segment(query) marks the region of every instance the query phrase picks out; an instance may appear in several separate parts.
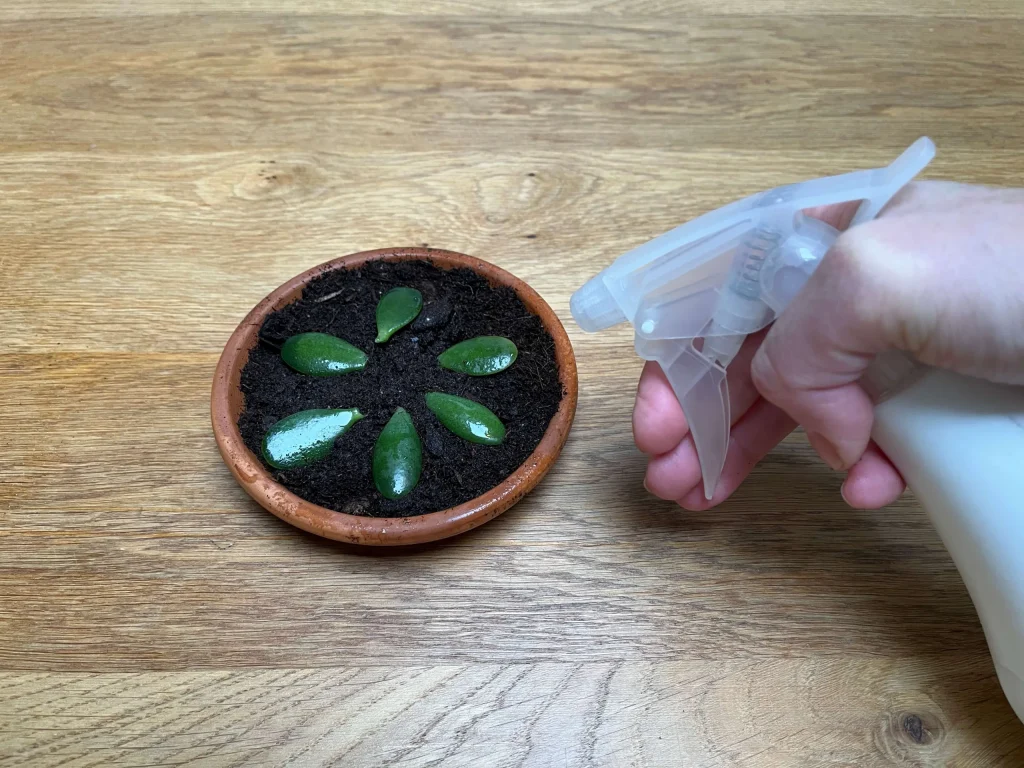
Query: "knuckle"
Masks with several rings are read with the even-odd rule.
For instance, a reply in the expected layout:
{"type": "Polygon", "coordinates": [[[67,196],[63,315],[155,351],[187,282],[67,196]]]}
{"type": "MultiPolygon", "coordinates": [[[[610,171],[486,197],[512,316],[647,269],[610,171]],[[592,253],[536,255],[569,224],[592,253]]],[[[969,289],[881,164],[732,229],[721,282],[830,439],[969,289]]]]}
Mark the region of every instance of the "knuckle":
{"type": "Polygon", "coordinates": [[[769,337],[752,360],[750,371],[751,380],[754,386],[761,395],[772,401],[776,401],[779,395],[790,388],[782,367],[777,359],[777,346],[769,337]]]}
{"type": "Polygon", "coordinates": [[[890,346],[920,356],[933,345],[941,314],[941,302],[927,300],[935,276],[928,260],[922,260],[913,241],[908,239],[908,226],[892,220],[876,220],[844,233],[837,242],[835,266],[838,287],[847,298],[845,305],[846,319],[861,335],[886,346],[890,346]]]}
{"type": "Polygon", "coordinates": [[[883,274],[886,248],[872,226],[869,224],[843,233],[837,241],[830,256],[831,276],[848,301],[848,308],[869,318],[875,311],[878,299],[884,290],[883,274]]]}
{"type": "Polygon", "coordinates": [[[899,307],[900,302],[897,295],[900,285],[897,273],[901,259],[885,231],[889,228],[883,222],[874,221],[844,232],[837,241],[827,261],[826,288],[834,299],[834,321],[844,327],[846,333],[853,332],[866,341],[871,337],[888,336],[890,330],[884,325],[895,317],[893,310],[899,307]]]}

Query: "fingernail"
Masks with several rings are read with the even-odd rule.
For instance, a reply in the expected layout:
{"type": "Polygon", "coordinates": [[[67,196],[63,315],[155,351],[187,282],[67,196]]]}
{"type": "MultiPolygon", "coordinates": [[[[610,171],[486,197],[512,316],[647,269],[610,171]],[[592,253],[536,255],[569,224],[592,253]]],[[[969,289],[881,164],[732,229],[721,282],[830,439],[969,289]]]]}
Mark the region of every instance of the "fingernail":
{"type": "Polygon", "coordinates": [[[823,460],[834,470],[838,471],[843,470],[845,466],[838,451],[832,443],[819,433],[808,433],[807,436],[811,445],[823,460]]]}
{"type": "Polygon", "coordinates": [[[643,486],[645,490],[649,493],[651,493],[650,488],[649,488],[646,476],[645,475],[643,482],[643,486]]]}
{"type": "Polygon", "coordinates": [[[850,507],[854,507],[847,496],[846,489],[847,483],[844,481],[841,486],[840,490],[841,496],[844,502],[850,507]]]}

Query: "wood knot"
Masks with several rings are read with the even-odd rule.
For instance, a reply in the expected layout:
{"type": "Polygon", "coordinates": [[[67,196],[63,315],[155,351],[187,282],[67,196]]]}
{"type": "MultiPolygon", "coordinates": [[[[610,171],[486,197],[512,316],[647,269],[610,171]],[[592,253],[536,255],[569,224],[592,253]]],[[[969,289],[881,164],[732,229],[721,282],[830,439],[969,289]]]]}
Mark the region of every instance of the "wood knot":
{"type": "Polygon", "coordinates": [[[528,232],[535,226],[538,215],[558,215],[559,210],[572,205],[581,193],[580,187],[586,181],[573,175],[542,177],[531,174],[523,175],[519,170],[486,167],[475,183],[475,196],[480,218],[484,224],[503,231],[521,228],[528,232]]]}
{"type": "Polygon", "coordinates": [[[880,747],[882,752],[901,763],[917,765],[917,759],[929,756],[929,760],[944,749],[945,727],[938,716],[924,709],[916,708],[912,710],[902,710],[890,712],[884,719],[880,737],[880,747]]]}
{"type": "Polygon", "coordinates": [[[250,201],[285,200],[289,202],[297,202],[318,196],[327,185],[327,177],[320,167],[310,159],[298,158],[282,159],[276,161],[254,160],[220,169],[200,181],[198,187],[199,196],[209,204],[221,204],[232,199],[250,201]]]}
{"type": "Polygon", "coordinates": [[[917,744],[925,744],[930,743],[934,740],[933,733],[928,729],[920,716],[916,714],[911,713],[903,716],[901,723],[902,730],[906,737],[917,744]]]}

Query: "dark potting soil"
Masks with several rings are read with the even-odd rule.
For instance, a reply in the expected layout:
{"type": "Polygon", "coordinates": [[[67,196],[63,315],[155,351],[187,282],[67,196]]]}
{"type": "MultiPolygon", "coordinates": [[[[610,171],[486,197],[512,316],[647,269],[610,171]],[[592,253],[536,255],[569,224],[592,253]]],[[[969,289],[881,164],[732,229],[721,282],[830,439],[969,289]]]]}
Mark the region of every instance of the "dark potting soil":
{"type": "Polygon", "coordinates": [[[246,405],[238,424],[247,447],[261,459],[261,443],[266,430],[277,421],[298,411],[316,408],[358,408],[365,416],[336,441],[333,451],[324,461],[286,472],[268,467],[275,479],[301,498],[334,510],[374,517],[402,517],[434,512],[473,499],[503,481],[534,451],[563,397],[552,337],[509,287],[494,287],[470,269],[444,271],[424,261],[392,263],[377,261],[354,270],[327,272],[309,283],[300,299],[267,318],[260,332],[261,342],[252,351],[240,377],[246,405]],[[399,405],[410,413],[423,444],[423,469],[419,485],[404,499],[387,500],[376,491],[371,472],[372,449],[379,433],[399,405]],[[325,379],[295,372],[282,362],[277,347],[293,334],[312,331],[334,334],[368,353],[365,370],[325,379]],[[448,431],[425,406],[424,392],[441,391],[476,400],[489,408],[506,424],[507,437],[500,446],[470,444],[448,431]],[[455,343],[481,335],[507,336],[519,347],[518,359],[509,369],[493,376],[473,377],[441,369],[436,357],[455,343]],[[422,292],[425,304],[418,318],[384,344],[375,344],[375,311],[379,297],[395,286],[411,286],[422,292]]]}

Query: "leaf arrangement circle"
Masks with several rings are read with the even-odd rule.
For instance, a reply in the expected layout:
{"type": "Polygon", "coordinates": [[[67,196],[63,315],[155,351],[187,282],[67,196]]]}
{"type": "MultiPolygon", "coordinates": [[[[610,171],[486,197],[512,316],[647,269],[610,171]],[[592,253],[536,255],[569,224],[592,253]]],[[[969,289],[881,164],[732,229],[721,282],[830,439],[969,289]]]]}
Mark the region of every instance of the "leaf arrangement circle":
{"type": "MultiPolygon", "coordinates": [[[[283,470],[298,468],[323,460],[330,454],[336,440],[364,416],[357,408],[342,409],[316,409],[297,412],[273,424],[267,431],[262,444],[263,459],[272,467],[283,470]]],[[[398,407],[375,441],[372,460],[374,482],[381,495],[389,499],[399,499],[411,493],[418,483],[422,469],[422,444],[411,417],[405,409],[398,407]]],[[[301,374],[320,377],[337,376],[363,370],[368,362],[368,355],[345,340],[329,334],[312,332],[294,335],[286,340],[279,350],[284,363],[301,374]]],[[[427,392],[424,396],[427,407],[444,427],[460,438],[480,445],[499,445],[505,440],[506,428],[499,418],[485,406],[472,400],[441,392],[427,392]]],[[[518,351],[511,339],[498,336],[479,336],[455,344],[438,356],[438,365],[451,371],[471,376],[491,376],[508,369],[517,359],[518,351]]],[[[403,286],[391,289],[379,300],[376,311],[377,344],[387,343],[393,336],[414,321],[423,308],[423,297],[417,289],[403,286]]]]}

